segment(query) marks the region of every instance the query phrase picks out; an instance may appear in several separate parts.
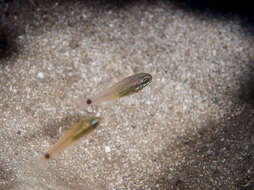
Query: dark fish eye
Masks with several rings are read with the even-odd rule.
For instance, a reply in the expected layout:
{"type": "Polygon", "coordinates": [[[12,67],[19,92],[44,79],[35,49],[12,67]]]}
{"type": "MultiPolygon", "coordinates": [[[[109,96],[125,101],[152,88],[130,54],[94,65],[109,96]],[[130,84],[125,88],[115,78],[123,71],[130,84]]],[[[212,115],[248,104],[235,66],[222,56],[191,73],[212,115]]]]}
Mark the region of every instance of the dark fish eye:
{"type": "Polygon", "coordinates": [[[91,126],[97,127],[99,123],[99,121],[97,120],[93,120],[91,124],[93,125],[91,126]]]}
{"type": "Polygon", "coordinates": [[[144,78],[142,83],[145,84],[149,82],[150,81],[149,78],[144,78]]]}

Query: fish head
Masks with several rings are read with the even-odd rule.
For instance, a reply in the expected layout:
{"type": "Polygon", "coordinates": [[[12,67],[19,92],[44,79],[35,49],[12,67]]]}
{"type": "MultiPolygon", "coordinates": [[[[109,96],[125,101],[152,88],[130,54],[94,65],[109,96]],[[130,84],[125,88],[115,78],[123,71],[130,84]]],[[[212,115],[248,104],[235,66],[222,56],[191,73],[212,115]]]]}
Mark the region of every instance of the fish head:
{"type": "Polygon", "coordinates": [[[152,79],[152,76],[150,74],[146,73],[141,73],[137,75],[137,81],[135,89],[136,92],[142,89],[146,86],[151,83],[152,79]]]}
{"type": "Polygon", "coordinates": [[[86,120],[88,120],[90,124],[94,127],[97,127],[101,122],[102,118],[98,117],[90,117],[86,120]]]}

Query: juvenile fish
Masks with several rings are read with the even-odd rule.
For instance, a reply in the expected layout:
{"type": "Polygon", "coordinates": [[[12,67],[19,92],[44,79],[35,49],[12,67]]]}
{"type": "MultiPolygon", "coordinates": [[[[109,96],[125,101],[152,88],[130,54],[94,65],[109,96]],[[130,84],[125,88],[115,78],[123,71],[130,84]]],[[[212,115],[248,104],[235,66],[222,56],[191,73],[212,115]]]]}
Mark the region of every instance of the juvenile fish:
{"type": "Polygon", "coordinates": [[[111,87],[103,91],[99,94],[93,98],[90,98],[86,100],[86,103],[89,104],[99,104],[105,101],[111,101],[125,96],[130,95],[137,92],[141,90],[146,86],[152,81],[152,77],[150,74],[146,73],[140,73],[128,77],[122,80],[111,87]]]}
{"type": "Polygon", "coordinates": [[[54,145],[49,151],[49,152],[44,155],[45,160],[46,159],[50,159],[51,158],[57,153],[65,149],[71,145],[75,142],[79,140],[83,137],[87,135],[97,128],[101,121],[101,118],[95,117],[90,117],[86,119],[83,119],[76,124],[68,131],[66,133],[59,141],[59,142],[54,145]]]}

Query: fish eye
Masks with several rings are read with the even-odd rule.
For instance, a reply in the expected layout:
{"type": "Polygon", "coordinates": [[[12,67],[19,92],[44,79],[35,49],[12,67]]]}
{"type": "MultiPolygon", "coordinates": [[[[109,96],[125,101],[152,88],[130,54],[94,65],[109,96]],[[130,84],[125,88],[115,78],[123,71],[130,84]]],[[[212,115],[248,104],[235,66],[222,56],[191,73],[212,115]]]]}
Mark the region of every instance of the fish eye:
{"type": "Polygon", "coordinates": [[[149,78],[144,78],[142,83],[145,84],[149,82],[150,81],[149,78]]]}
{"type": "Polygon", "coordinates": [[[93,120],[91,124],[93,125],[91,126],[97,127],[99,123],[99,121],[97,120],[93,120]]]}

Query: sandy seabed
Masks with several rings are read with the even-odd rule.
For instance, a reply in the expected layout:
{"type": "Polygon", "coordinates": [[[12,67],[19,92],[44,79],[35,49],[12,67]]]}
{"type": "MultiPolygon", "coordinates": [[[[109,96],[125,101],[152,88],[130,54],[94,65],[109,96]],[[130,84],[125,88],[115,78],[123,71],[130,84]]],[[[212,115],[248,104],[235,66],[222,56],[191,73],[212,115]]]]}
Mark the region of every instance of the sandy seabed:
{"type": "Polygon", "coordinates": [[[125,3],[101,1],[44,1],[28,0],[30,1],[0,1],[0,86],[0,190],[42,190],[46,189],[67,190],[183,190],[225,189],[230,190],[250,190],[254,188],[254,72],[254,44],[253,31],[245,29],[252,26],[243,26],[241,16],[215,16],[212,12],[200,14],[165,1],[129,1],[125,3]],[[112,102],[108,102],[101,105],[88,107],[76,104],[73,99],[81,97],[90,97],[124,77],[139,72],[150,73],[153,77],[152,83],[137,94],[112,102]],[[100,127],[77,145],[61,153],[44,165],[39,164],[42,156],[64,133],[68,129],[82,118],[93,115],[104,118],[100,127]]]}

